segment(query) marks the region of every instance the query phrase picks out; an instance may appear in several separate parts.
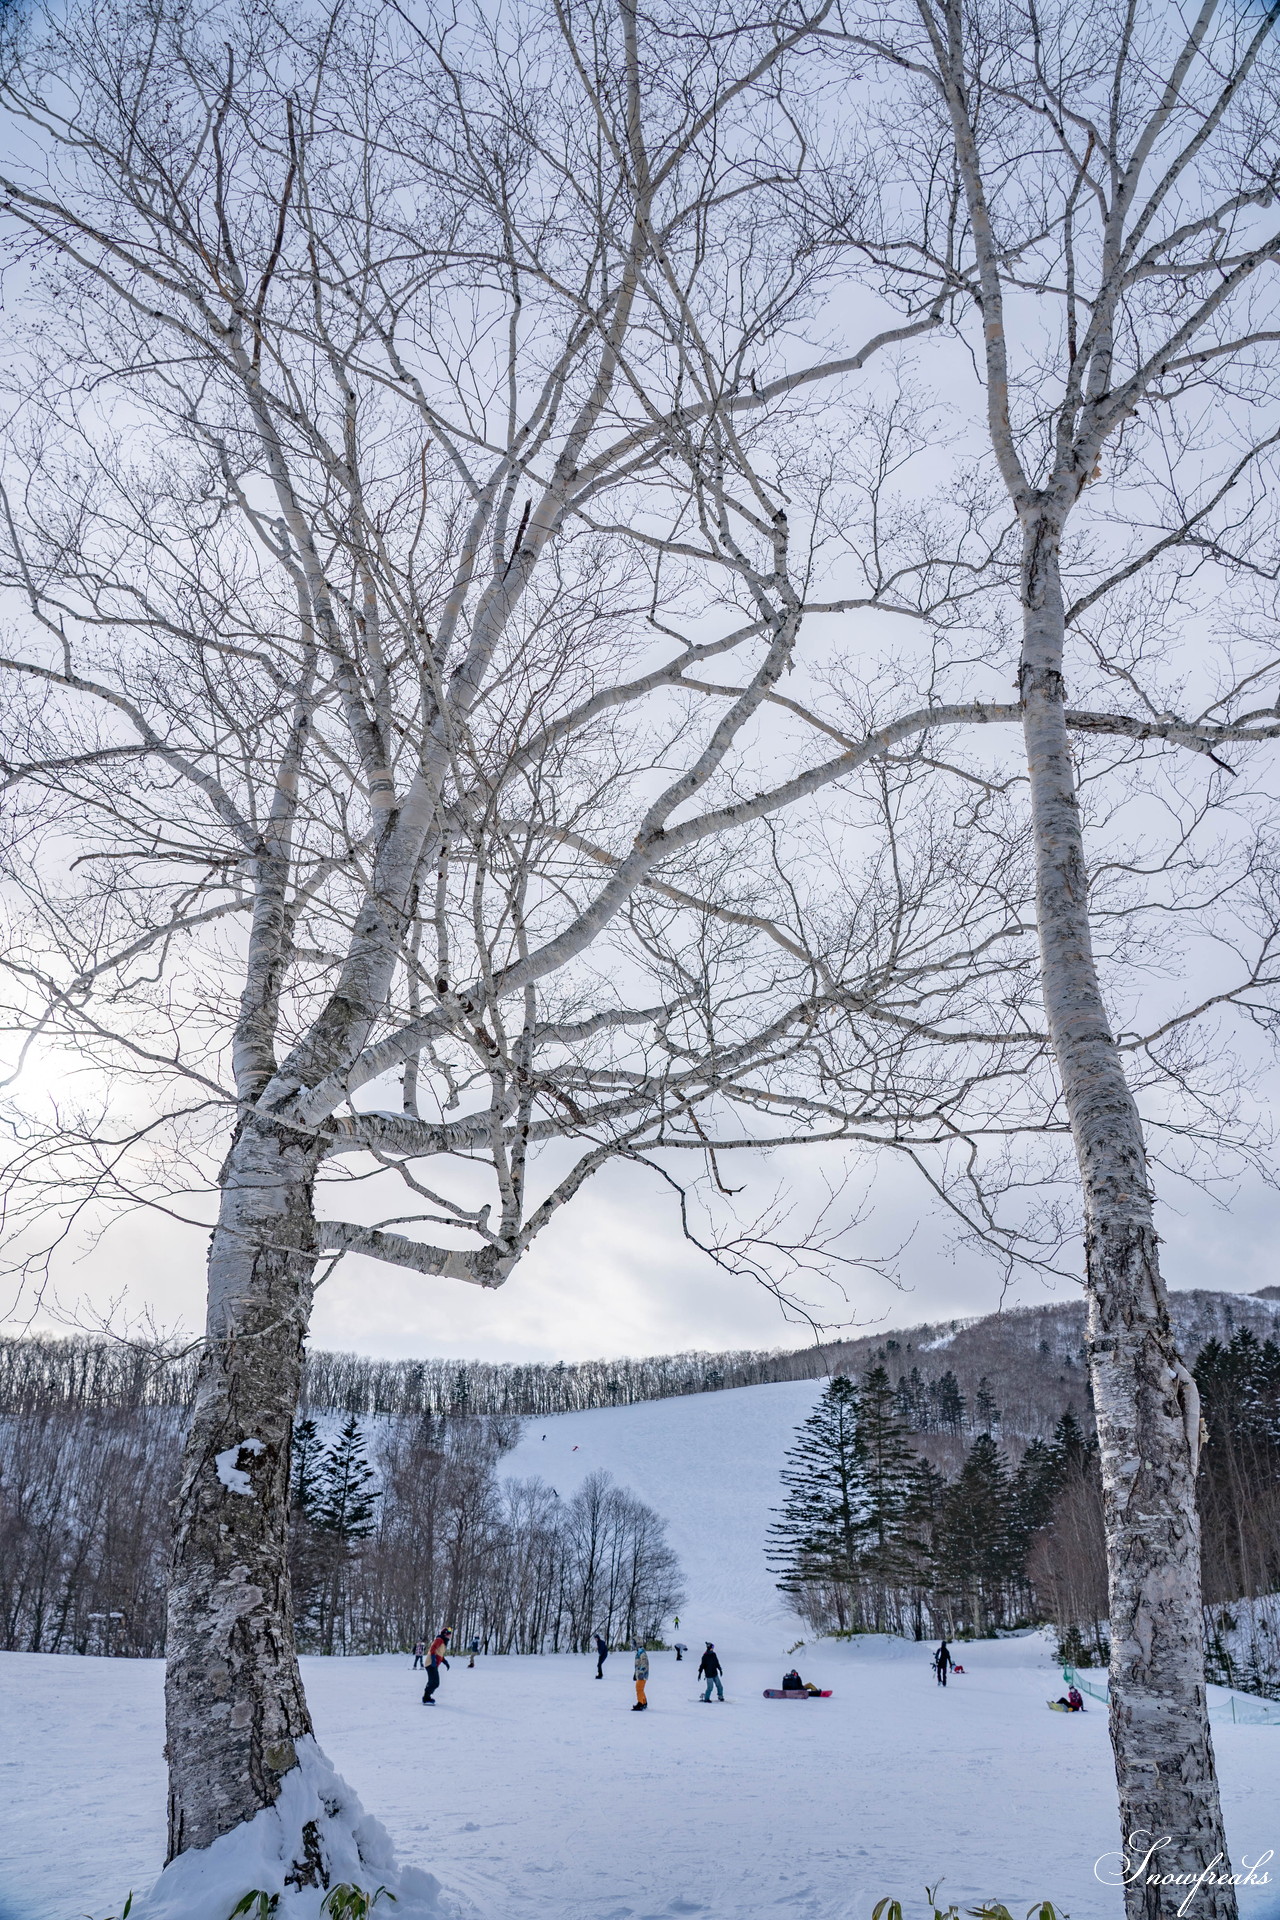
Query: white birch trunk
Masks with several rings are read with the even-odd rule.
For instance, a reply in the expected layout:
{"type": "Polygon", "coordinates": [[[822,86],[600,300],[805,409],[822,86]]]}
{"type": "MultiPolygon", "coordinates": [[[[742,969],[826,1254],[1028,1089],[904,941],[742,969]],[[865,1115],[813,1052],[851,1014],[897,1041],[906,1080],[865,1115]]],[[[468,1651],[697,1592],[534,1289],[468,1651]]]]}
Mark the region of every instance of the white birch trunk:
{"type": "Polygon", "coordinates": [[[1090,1369],[1100,1444],[1107,1544],[1112,1652],[1110,1714],[1123,1836],[1131,1860],[1139,1861],[1156,1842],[1166,1842],[1125,1891],[1128,1920],[1171,1920],[1187,1899],[1188,1885],[1149,1885],[1149,1875],[1210,1874],[1188,1911],[1199,1920],[1235,1920],[1235,1892],[1211,1883],[1229,1867],[1207,1712],[1201,1607],[1200,1542],[1195,1485],[1199,1437],[1199,1397],[1174,1344],[1160,1270],[1142,1128],[1102,1000],[1092,950],[1083,839],[1065,716],[1062,666],[1064,618],[1059,572],[1059,530],[1050,520],[1028,518],[1024,581],[1024,644],[1021,679],[1036,851],[1038,916],[1044,1004],[1083,1182],[1090,1369]]]}
{"type": "MultiPolygon", "coordinates": [[[[219,1221],[210,1250],[207,1336],[178,1495],[168,1614],[166,1723],[170,1786],[169,1858],[210,1843],[276,1802],[283,1777],[297,1765],[296,1743],[312,1731],[293,1644],[287,1552],[291,1434],[301,1383],[302,1347],[310,1310],[316,1236],[312,1207],[313,1149],[287,1132],[250,1123],[235,1137],[225,1166],[219,1221]]],[[[318,1870],[301,1835],[300,1884],[316,1884],[318,1870]]]]}

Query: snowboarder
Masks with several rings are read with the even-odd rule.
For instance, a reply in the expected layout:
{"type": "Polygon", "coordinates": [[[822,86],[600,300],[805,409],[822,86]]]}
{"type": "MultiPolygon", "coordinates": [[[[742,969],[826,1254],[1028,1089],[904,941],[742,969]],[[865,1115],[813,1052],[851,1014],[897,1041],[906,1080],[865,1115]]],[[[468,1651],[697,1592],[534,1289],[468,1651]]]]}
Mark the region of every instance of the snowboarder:
{"type": "Polygon", "coordinates": [[[649,1664],[647,1651],[642,1641],[637,1641],[635,1647],[634,1677],[637,1699],[631,1711],[647,1710],[646,1684],[649,1673],[649,1664]]]}
{"type": "Polygon", "coordinates": [[[413,1669],[421,1669],[424,1664],[425,1644],[422,1640],[418,1640],[413,1647],[413,1669]]]}
{"type": "Polygon", "coordinates": [[[1069,1688],[1066,1696],[1060,1697],[1054,1704],[1060,1708],[1070,1712],[1080,1712],[1085,1710],[1083,1697],[1074,1685],[1069,1688]]]}
{"type": "Polygon", "coordinates": [[[805,1691],[806,1687],[797,1669],[793,1668],[782,1677],[782,1691],[805,1691]]]}
{"type": "Polygon", "coordinates": [[[687,1644],[677,1640],[673,1644],[676,1657],[678,1663],[682,1662],[683,1653],[688,1650],[687,1644]]]}
{"type": "Polygon", "coordinates": [[[476,1656],[481,1650],[481,1643],[478,1636],[472,1638],[469,1644],[469,1652],[470,1656],[468,1664],[469,1669],[474,1669],[475,1666],[476,1656]]]}
{"type": "Polygon", "coordinates": [[[932,1659],[938,1685],[946,1688],[948,1672],[954,1665],[948,1646],[944,1639],[932,1659]]]}
{"type": "Polygon", "coordinates": [[[440,1684],[440,1668],[450,1666],[447,1656],[450,1630],[443,1628],[431,1644],[427,1665],[427,1678],[423,1696],[423,1704],[434,1704],[433,1697],[440,1684]]]}
{"type": "Polygon", "coordinates": [[[713,1685],[721,1703],[725,1700],[722,1681],[722,1667],[712,1642],[707,1642],[698,1670],[698,1678],[705,1678],[706,1684],[702,1699],[702,1703],[710,1703],[713,1685]]]}
{"type": "Polygon", "coordinates": [[[604,1663],[608,1656],[609,1650],[607,1640],[598,1631],[595,1637],[595,1647],[597,1655],[597,1667],[596,1678],[600,1680],[603,1676],[603,1669],[604,1663]]]}

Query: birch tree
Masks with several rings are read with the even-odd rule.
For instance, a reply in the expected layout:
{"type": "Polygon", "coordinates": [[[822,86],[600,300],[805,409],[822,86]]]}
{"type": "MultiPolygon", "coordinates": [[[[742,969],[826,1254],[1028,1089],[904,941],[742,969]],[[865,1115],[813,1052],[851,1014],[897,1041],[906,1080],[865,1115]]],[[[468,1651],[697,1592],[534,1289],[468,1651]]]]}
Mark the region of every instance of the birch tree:
{"type": "Polygon", "coordinates": [[[1111,1723],[1125,1839],[1135,1866],[1156,1840],[1154,1866],[1127,1881],[1129,1915],[1173,1914],[1196,1879],[1198,1913],[1235,1914],[1209,1729],[1204,1681],[1195,1485],[1201,1428],[1197,1391],[1170,1332],[1144,1131],[1098,970],[1072,708],[1104,688],[1135,737],[1233,757],[1225,743],[1274,735],[1276,652],[1269,635],[1275,543],[1266,492],[1274,485],[1277,220],[1276,8],[969,4],[969,0],[897,0],[848,11],[830,35],[854,64],[839,69],[849,148],[829,175],[819,228],[844,233],[852,265],[908,316],[948,303],[936,377],[955,386],[970,355],[987,443],[964,442],[1002,490],[1014,520],[1018,552],[1017,724],[1022,728],[1034,843],[1036,911],[1044,1016],[1082,1184],[1090,1362],[1105,1491],[1111,1614],[1111,1723]],[[1243,585],[1237,632],[1215,599],[1243,585]]]}
{"type": "Polygon", "coordinates": [[[809,615],[928,614],[935,576],[928,554],[891,568],[871,553],[856,591],[819,601],[812,588],[821,514],[788,514],[790,483],[818,498],[839,479],[797,410],[819,382],[849,379],[937,320],[930,314],[818,355],[804,345],[816,270],[786,233],[801,144],[780,95],[791,51],[813,22],[645,19],[620,6],[508,17],[90,4],[20,31],[4,90],[18,136],[3,185],[13,289],[26,318],[10,361],[4,471],[10,1020],[33,1091],[7,1164],[10,1222],[31,1233],[121,1201],[202,1217],[190,1189],[204,1176],[213,1194],[205,1335],[177,1510],[167,1629],[171,1884],[193,1920],[183,1861],[274,1806],[284,1823],[279,1894],[389,1868],[316,1749],[293,1646],[286,1550],[290,1441],[314,1287],[351,1251],[441,1281],[494,1287],[597,1168],[623,1157],[684,1192],[672,1162],[693,1154],[721,1186],[724,1154],[792,1141],[893,1140],[949,1131],[954,1102],[1010,1078],[1040,1044],[1007,982],[1007,1032],[966,1028],[965,999],[1008,915],[1010,852],[943,820],[910,851],[898,832],[914,781],[894,752],[944,715],[927,702],[842,734],[781,692],[809,615]],[[848,820],[827,805],[818,843],[884,827],[841,891],[805,865],[813,797],[852,789],[869,776],[848,820]],[[361,1220],[359,1198],[399,1182],[391,1218],[361,1220]],[[966,1060],[939,1065],[932,1036],[944,1025],[966,1060]]]}

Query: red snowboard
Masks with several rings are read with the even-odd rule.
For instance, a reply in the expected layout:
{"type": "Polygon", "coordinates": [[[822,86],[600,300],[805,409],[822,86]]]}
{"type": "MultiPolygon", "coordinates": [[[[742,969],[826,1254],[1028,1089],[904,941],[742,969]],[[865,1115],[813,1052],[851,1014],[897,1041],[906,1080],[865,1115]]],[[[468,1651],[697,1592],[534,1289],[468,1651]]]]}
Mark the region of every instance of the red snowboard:
{"type": "Polygon", "coordinates": [[[832,1697],[832,1690],[824,1690],[814,1693],[799,1689],[765,1689],[763,1697],[770,1699],[797,1699],[795,1700],[832,1697]]]}

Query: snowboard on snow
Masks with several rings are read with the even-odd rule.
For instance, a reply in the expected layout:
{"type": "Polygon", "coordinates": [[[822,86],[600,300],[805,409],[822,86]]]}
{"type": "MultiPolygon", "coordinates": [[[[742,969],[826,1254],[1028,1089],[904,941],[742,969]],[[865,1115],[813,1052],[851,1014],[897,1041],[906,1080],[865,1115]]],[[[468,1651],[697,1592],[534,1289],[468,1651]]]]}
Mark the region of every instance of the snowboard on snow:
{"type": "Polygon", "coordinates": [[[813,1693],[804,1690],[792,1689],[765,1689],[763,1697],[771,1699],[803,1699],[826,1698],[832,1697],[832,1690],[823,1690],[813,1693]]]}
{"type": "Polygon", "coordinates": [[[1047,1704],[1051,1710],[1063,1713],[1084,1712],[1083,1708],[1075,1709],[1063,1704],[1062,1702],[1055,1700],[1047,1702],[1047,1704]]]}

